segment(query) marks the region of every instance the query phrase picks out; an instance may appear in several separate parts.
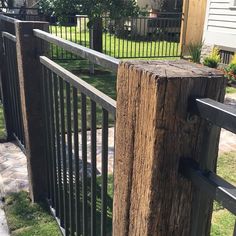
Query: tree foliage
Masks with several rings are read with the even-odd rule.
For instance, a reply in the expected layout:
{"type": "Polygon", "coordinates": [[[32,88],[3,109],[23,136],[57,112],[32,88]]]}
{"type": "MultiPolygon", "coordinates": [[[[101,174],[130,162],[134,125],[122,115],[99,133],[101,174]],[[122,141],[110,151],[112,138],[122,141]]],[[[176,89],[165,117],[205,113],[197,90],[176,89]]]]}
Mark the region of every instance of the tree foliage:
{"type": "Polygon", "coordinates": [[[116,17],[133,16],[139,14],[140,9],[137,5],[135,0],[40,0],[39,4],[42,11],[47,14],[54,12],[58,16],[66,15],[83,14],[88,15],[90,19],[99,17],[105,14],[109,14],[111,17],[118,18],[116,17]]]}

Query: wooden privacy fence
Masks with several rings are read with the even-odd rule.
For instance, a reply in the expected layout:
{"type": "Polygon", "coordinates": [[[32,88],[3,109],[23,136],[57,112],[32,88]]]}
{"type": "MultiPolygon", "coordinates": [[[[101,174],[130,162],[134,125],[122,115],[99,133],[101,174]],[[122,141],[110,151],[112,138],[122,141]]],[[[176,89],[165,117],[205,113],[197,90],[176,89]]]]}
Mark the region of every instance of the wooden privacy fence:
{"type": "MultiPolygon", "coordinates": [[[[22,112],[24,147],[27,158],[31,197],[33,201],[47,200],[64,235],[167,235],[209,235],[213,199],[219,202],[232,213],[236,215],[236,189],[215,174],[219,139],[220,126],[236,133],[236,111],[221,103],[224,101],[225,80],[221,72],[182,60],[172,61],[131,61],[123,62],[111,57],[71,42],[48,33],[48,24],[43,22],[27,22],[19,21],[0,15],[2,37],[4,49],[8,45],[6,38],[17,44],[12,50],[16,50],[18,75],[13,78],[1,63],[1,78],[3,86],[4,108],[7,119],[14,120],[15,111],[19,113],[20,107],[22,112]],[[48,47],[49,43],[117,73],[117,102],[96,89],[48,58],[48,47]],[[109,147],[110,130],[116,123],[114,181],[108,170],[109,152],[114,153],[114,147],[109,147]],[[8,32],[7,21],[15,31],[8,32]],[[99,132],[101,136],[101,148],[99,151],[99,132]],[[108,189],[114,185],[114,194],[108,189]],[[100,157],[101,167],[96,163],[100,157]],[[91,164],[91,173],[87,171],[91,164]]],[[[1,51],[1,60],[11,68],[16,68],[6,59],[14,55],[9,50],[1,51]]],[[[9,134],[15,137],[19,122],[15,120],[15,126],[7,126],[9,134]]]]}

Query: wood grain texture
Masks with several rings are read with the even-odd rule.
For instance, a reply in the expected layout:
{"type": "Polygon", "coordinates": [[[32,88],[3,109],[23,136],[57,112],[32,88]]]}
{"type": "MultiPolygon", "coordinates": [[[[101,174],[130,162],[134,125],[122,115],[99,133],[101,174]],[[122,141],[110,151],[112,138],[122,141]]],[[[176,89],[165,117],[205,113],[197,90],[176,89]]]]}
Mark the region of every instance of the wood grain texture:
{"type": "Polygon", "coordinates": [[[42,88],[41,67],[39,59],[39,56],[44,54],[47,47],[39,47],[40,43],[38,39],[33,34],[33,29],[40,29],[48,31],[48,23],[42,22],[25,22],[16,22],[16,34],[17,58],[19,79],[21,100],[23,122],[24,128],[27,163],[30,193],[32,201],[36,201],[45,200],[47,189],[47,179],[46,164],[44,148],[44,131],[42,105],[42,94],[41,90],[42,88]]]}
{"type": "MultiPolygon", "coordinates": [[[[178,61],[131,61],[123,62],[119,65],[117,87],[116,147],[113,217],[113,236],[138,235],[190,235],[191,227],[192,199],[193,188],[190,182],[179,175],[178,171],[180,158],[189,157],[201,163],[201,157],[203,142],[206,142],[205,134],[210,124],[198,118],[195,123],[187,121],[189,97],[207,97],[223,102],[225,81],[221,72],[180,60],[178,61]]],[[[219,134],[219,130],[213,138],[217,140],[212,148],[214,149],[214,165],[216,160],[219,134]]]]}

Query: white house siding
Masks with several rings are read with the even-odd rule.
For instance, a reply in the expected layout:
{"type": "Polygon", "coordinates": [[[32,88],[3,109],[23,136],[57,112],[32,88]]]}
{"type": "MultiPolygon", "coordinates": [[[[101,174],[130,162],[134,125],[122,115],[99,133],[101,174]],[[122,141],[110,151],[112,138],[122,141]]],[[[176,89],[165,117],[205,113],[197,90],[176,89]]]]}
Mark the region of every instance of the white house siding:
{"type": "Polygon", "coordinates": [[[206,15],[204,31],[203,39],[205,45],[217,45],[226,47],[235,48],[236,50],[236,7],[232,7],[233,5],[233,1],[231,0],[208,0],[206,15]]]}

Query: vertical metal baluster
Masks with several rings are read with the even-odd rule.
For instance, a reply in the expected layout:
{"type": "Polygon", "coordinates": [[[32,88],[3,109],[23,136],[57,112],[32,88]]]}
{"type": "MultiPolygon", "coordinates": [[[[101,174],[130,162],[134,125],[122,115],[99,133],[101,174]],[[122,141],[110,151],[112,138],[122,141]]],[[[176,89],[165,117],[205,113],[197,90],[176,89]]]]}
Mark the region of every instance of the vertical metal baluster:
{"type": "Polygon", "coordinates": [[[19,80],[17,64],[16,48],[16,44],[17,43],[13,42],[13,48],[12,46],[13,52],[13,67],[14,75],[15,91],[17,99],[16,103],[17,111],[17,116],[19,127],[19,139],[22,145],[24,145],[24,137],[23,124],[21,108],[21,100],[19,86],[19,80]]]}
{"type": "MultiPolygon", "coordinates": [[[[138,57],[141,57],[141,38],[140,36],[139,43],[139,50],[138,48],[139,54],[138,52],[138,57]]],[[[141,19],[143,18],[139,17],[139,28],[141,32],[142,26],[142,24],[141,19]]]]}
{"type": "Polygon", "coordinates": [[[126,44],[126,58],[128,58],[128,52],[129,46],[128,43],[129,45],[128,35],[127,33],[126,44]]]}
{"type": "Polygon", "coordinates": [[[15,114],[14,109],[14,100],[12,96],[13,93],[12,88],[12,78],[11,80],[12,75],[12,71],[10,67],[10,60],[9,56],[10,52],[9,47],[9,39],[5,38],[4,37],[5,54],[6,58],[7,70],[8,84],[9,96],[8,98],[10,102],[9,102],[11,114],[13,129],[13,134],[15,133],[16,125],[15,117],[14,114],[15,114]]]}
{"type": "MultiPolygon", "coordinates": [[[[145,57],[146,56],[145,51],[145,44],[149,43],[145,41],[147,40],[143,40],[143,46],[142,57],[145,57]]],[[[143,18],[144,33],[144,37],[146,37],[146,17],[143,18]]]]}
{"type": "Polygon", "coordinates": [[[74,150],[75,170],[75,209],[76,229],[76,234],[77,236],[81,235],[80,220],[80,193],[79,170],[80,172],[79,165],[79,141],[78,137],[79,133],[78,126],[78,92],[76,88],[73,88],[73,115],[74,127],[73,125],[74,131],[74,150]]]}
{"type": "Polygon", "coordinates": [[[65,235],[68,235],[68,204],[67,185],[67,173],[66,154],[66,150],[65,131],[65,114],[64,107],[65,109],[64,102],[64,83],[62,79],[60,78],[59,82],[59,86],[60,106],[60,116],[61,122],[60,120],[61,126],[61,148],[63,171],[63,186],[64,194],[63,192],[64,210],[63,208],[64,214],[64,218],[62,222],[62,226],[64,226],[65,231],[65,235]]]}
{"type": "Polygon", "coordinates": [[[61,142],[60,132],[59,113],[58,93],[58,78],[56,74],[54,74],[54,99],[55,113],[55,117],[56,135],[56,139],[57,163],[58,181],[58,207],[59,205],[58,213],[59,219],[62,219],[63,217],[63,204],[62,197],[63,199],[62,186],[62,182],[61,157],[60,140],[61,142]]]}
{"type": "MultiPolygon", "coordinates": [[[[60,25],[60,30],[61,38],[63,38],[63,26],[60,25]]],[[[61,59],[64,59],[64,49],[60,48],[61,50],[61,59]]]]}
{"type": "Polygon", "coordinates": [[[161,56],[160,55],[160,51],[161,37],[161,22],[159,18],[158,19],[158,40],[157,38],[158,42],[158,50],[157,54],[154,55],[157,57],[161,56]]]}
{"type": "Polygon", "coordinates": [[[133,32],[132,34],[133,28],[133,18],[131,17],[130,19],[131,25],[130,38],[131,36],[130,40],[131,48],[130,56],[132,59],[133,55],[133,39],[134,41],[133,36],[133,32]]]}
{"type": "MultiPolygon", "coordinates": [[[[57,58],[58,60],[59,58],[58,46],[56,46],[55,50],[56,48],[56,52],[57,58]]],[[[56,31],[58,30],[57,27],[59,26],[55,25],[55,32],[56,36],[58,36],[58,32],[56,31]]]]}
{"type": "Polygon", "coordinates": [[[86,17],[84,17],[84,31],[85,39],[84,37],[85,41],[85,45],[83,46],[87,47],[87,30],[86,21],[86,17]]]}
{"type": "Polygon", "coordinates": [[[69,180],[69,212],[70,218],[69,216],[70,222],[70,235],[73,235],[74,233],[74,222],[73,224],[74,216],[74,208],[73,189],[73,179],[72,154],[72,141],[71,122],[71,92],[69,83],[66,82],[66,96],[67,124],[67,142],[68,160],[68,168],[69,176],[68,174],[69,180]]]}
{"type": "Polygon", "coordinates": [[[54,206],[54,189],[53,182],[54,184],[53,173],[52,157],[51,152],[51,123],[50,121],[51,119],[49,105],[50,101],[49,94],[49,74],[48,69],[45,68],[45,94],[46,114],[47,132],[47,154],[49,166],[49,171],[50,189],[50,203],[53,208],[54,206]]]}
{"type": "MultiPolygon", "coordinates": [[[[12,93],[11,94],[13,102],[13,106],[14,112],[13,114],[16,126],[15,127],[15,134],[18,140],[20,141],[20,126],[18,118],[17,105],[17,101],[20,99],[17,97],[16,88],[15,72],[14,67],[14,59],[16,58],[13,58],[13,60],[9,58],[10,59],[8,63],[9,63],[9,67],[11,72],[11,79],[10,77],[12,93]]],[[[14,56],[14,50],[13,52],[14,47],[12,42],[8,39],[9,47],[9,55],[14,56]]]]}
{"type": "Polygon", "coordinates": [[[135,25],[134,34],[135,34],[134,39],[134,43],[135,51],[134,54],[135,52],[134,57],[137,57],[137,30],[136,32],[137,26],[137,17],[133,20],[135,21],[135,25]]]}
{"type": "MultiPolygon", "coordinates": [[[[121,42],[120,38],[121,37],[115,36],[118,37],[118,58],[122,57],[121,56],[120,54],[121,46],[121,42]]],[[[116,27],[117,27],[115,24],[114,28],[115,26],[115,31],[117,31],[116,27]]],[[[118,25],[119,27],[119,24],[118,25]]]]}
{"type": "Polygon", "coordinates": [[[105,236],[106,234],[107,213],[107,186],[108,162],[108,113],[104,108],[102,111],[103,115],[102,126],[102,194],[101,198],[102,200],[102,204],[101,209],[102,207],[101,214],[101,236],[105,236]]]}
{"type": "Polygon", "coordinates": [[[57,168],[56,159],[55,140],[55,129],[54,110],[54,106],[53,87],[53,80],[52,73],[50,70],[49,75],[49,87],[48,85],[49,91],[49,105],[50,123],[51,133],[51,145],[50,150],[51,148],[51,154],[53,169],[53,179],[54,197],[54,206],[56,214],[57,216],[58,212],[58,197],[57,192],[58,194],[57,188],[58,190],[57,175],[57,168]]]}
{"type": "Polygon", "coordinates": [[[10,53],[9,40],[8,38],[4,38],[5,53],[6,59],[7,68],[8,86],[9,94],[9,98],[8,98],[10,102],[9,102],[11,113],[12,122],[13,128],[13,134],[15,134],[16,127],[16,123],[14,113],[15,115],[14,106],[14,99],[12,95],[13,93],[12,76],[12,71],[10,67],[10,59],[9,57],[10,53]]]}
{"type": "Polygon", "coordinates": [[[165,52],[166,56],[170,56],[170,53],[168,53],[168,49],[170,48],[170,43],[171,29],[172,31],[170,23],[171,22],[170,18],[167,18],[167,23],[166,21],[167,29],[167,37],[166,50],[166,54],[165,52]]]}
{"type": "Polygon", "coordinates": [[[161,55],[163,58],[164,54],[164,49],[165,41],[164,43],[165,36],[165,32],[163,32],[163,29],[165,29],[165,22],[163,18],[162,18],[161,22],[162,28],[161,26],[162,32],[161,37],[162,35],[161,43],[162,41],[161,49],[162,47],[161,52],[162,52],[161,55]]]}
{"type": "MultiPolygon", "coordinates": [[[[113,53],[113,57],[117,57],[116,50],[117,39],[115,35],[115,33],[113,33],[114,47],[113,48],[114,52],[113,53]]],[[[111,21],[110,19],[110,23],[111,25],[111,21]]]]}
{"type": "Polygon", "coordinates": [[[171,35],[170,45],[169,50],[169,54],[170,56],[174,56],[173,48],[174,42],[175,32],[175,28],[174,21],[175,23],[174,19],[171,19],[170,22],[170,28],[172,29],[173,33],[171,35]]]}
{"type": "Polygon", "coordinates": [[[107,53],[107,32],[111,31],[110,30],[109,28],[110,28],[108,23],[107,25],[107,19],[106,15],[104,19],[105,21],[105,30],[106,28],[104,35],[103,33],[104,37],[104,41],[103,39],[104,47],[103,53],[104,52],[106,55],[107,53]]]}
{"type": "Polygon", "coordinates": [[[83,236],[85,236],[88,234],[87,229],[88,228],[87,221],[87,128],[86,101],[86,97],[82,92],[81,95],[81,109],[82,127],[82,165],[83,173],[82,184],[83,206],[83,236]]]}
{"type": "MultiPolygon", "coordinates": [[[[125,54],[125,46],[124,35],[122,38],[122,58],[124,58],[125,54]]],[[[123,31],[123,29],[121,30],[123,31]]],[[[123,22],[122,21],[122,23],[123,23],[123,22]]],[[[120,26],[119,25],[119,27],[120,27],[120,26]]],[[[120,32],[120,29],[119,30],[120,32]]],[[[122,33],[123,33],[124,32],[122,32],[122,33]]]]}
{"type": "Polygon", "coordinates": [[[96,174],[97,170],[96,163],[96,145],[97,141],[96,134],[96,104],[95,102],[91,100],[91,161],[92,167],[91,186],[91,235],[94,236],[96,235],[96,174]]]}
{"type": "Polygon", "coordinates": [[[79,28],[80,42],[80,46],[82,43],[82,31],[81,26],[82,28],[82,21],[81,23],[82,17],[79,17],[79,28]]]}
{"type": "Polygon", "coordinates": [[[42,75],[42,96],[43,104],[42,102],[43,107],[44,119],[45,134],[44,138],[45,137],[44,141],[45,145],[45,153],[44,153],[47,165],[47,179],[48,185],[47,194],[47,198],[50,199],[51,197],[51,185],[52,187],[50,176],[50,168],[51,170],[50,161],[48,155],[48,149],[49,151],[48,144],[48,129],[47,114],[47,110],[46,106],[47,100],[46,90],[47,92],[46,83],[46,70],[45,66],[42,65],[41,67],[42,75]]]}

